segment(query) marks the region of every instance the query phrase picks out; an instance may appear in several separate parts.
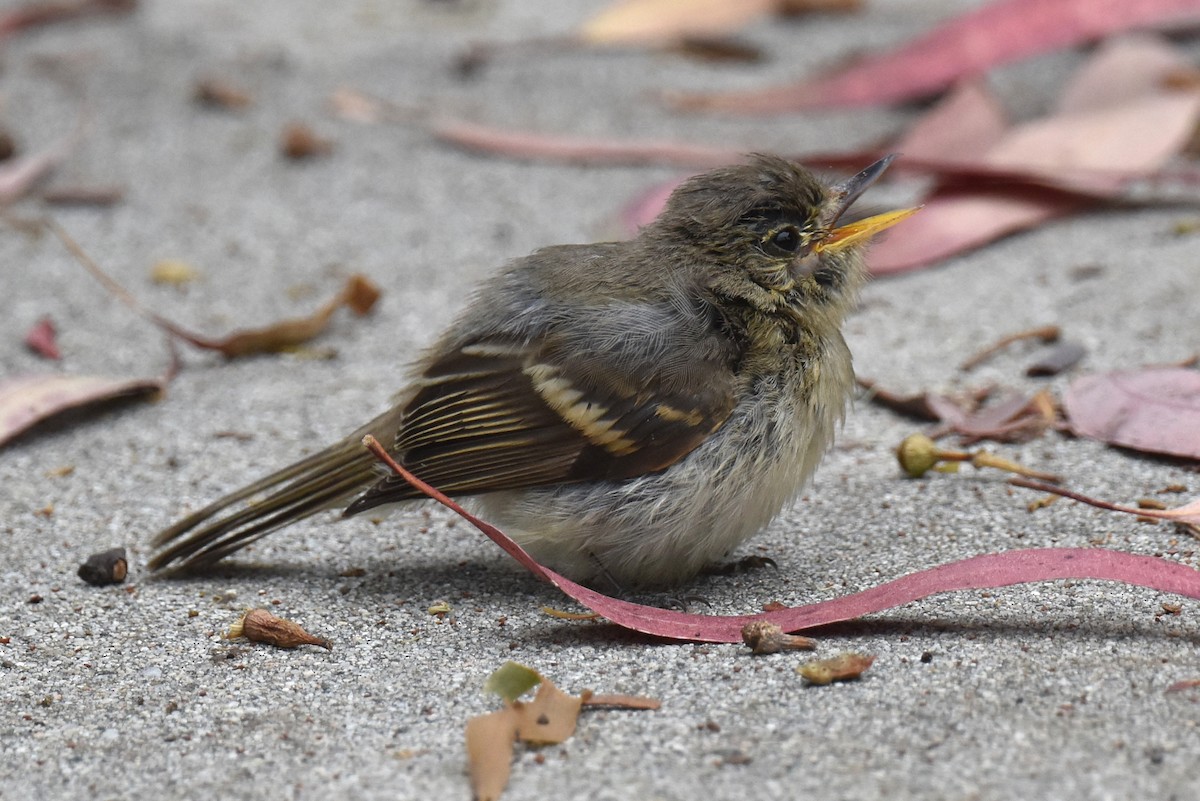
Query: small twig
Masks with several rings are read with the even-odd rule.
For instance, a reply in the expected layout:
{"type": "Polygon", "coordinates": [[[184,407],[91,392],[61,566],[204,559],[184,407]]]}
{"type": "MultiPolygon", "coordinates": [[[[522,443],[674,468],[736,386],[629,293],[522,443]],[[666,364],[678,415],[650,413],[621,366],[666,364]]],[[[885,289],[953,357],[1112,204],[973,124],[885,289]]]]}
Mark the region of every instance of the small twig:
{"type": "Polygon", "coordinates": [[[583,691],[581,706],[586,707],[605,707],[635,710],[656,710],[661,708],[661,700],[649,697],[620,694],[596,694],[589,691],[583,691]]]}
{"type": "Polygon", "coordinates": [[[112,294],[140,316],[150,321],[172,335],[203,348],[220,349],[220,343],[189,331],[145,307],[133,295],[114,279],[107,275],[87,253],[55,220],[48,218],[42,222],[51,232],[55,234],[81,265],[112,294]]]}
{"type": "Polygon", "coordinates": [[[970,371],[990,358],[996,353],[1012,344],[1027,339],[1038,339],[1047,343],[1057,341],[1061,334],[1061,329],[1055,325],[1048,325],[1019,332],[1006,336],[976,354],[961,364],[960,369],[964,371],[970,371]]]}
{"type": "Polygon", "coordinates": [[[1015,478],[1008,481],[1012,485],[1046,492],[1065,497],[1098,508],[1134,515],[1144,519],[1164,520],[1173,522],[1194,534],[1200,530],[1200,499],[1180,507],[1159,509],[1155,508],[1125,506],[1094,498],[1059,487],[1022,478],[1015,478]]]}

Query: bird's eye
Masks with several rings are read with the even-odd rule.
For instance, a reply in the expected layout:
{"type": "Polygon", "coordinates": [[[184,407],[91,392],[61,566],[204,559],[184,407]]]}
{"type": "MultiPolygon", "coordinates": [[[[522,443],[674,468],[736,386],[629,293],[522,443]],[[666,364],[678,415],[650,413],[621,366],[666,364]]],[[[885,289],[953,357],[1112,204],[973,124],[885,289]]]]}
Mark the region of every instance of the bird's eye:
{"type": "Polygon", "coordinates": [[[796,228],[789,226],[774,232],[764,244],[766,250],[774,255],[784,256],[796,254],[802,246],[802,237],[796,228]]]}

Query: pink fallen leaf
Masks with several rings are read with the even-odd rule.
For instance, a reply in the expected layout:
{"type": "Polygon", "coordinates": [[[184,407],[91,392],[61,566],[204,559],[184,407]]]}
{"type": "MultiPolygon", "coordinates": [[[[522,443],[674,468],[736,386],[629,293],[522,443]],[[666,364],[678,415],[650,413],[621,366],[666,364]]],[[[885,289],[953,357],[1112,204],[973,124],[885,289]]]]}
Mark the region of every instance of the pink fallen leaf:
{"type": "Polygon", "coordinates": [[[1115,581],[1200,599],[1200,572],[1184,565],[1153,557],[1100,549],[1056,548],[1023,550],[978,556],[920,571],[860,592],[814,604],[751,615],[727,616],[697,615],[642,605],[607,596],[577,583],[539,564],[502,531],[476,516],[399,465],[373,437],[366,436],[362,443],[412,486],[469,522],[535,575],[617,625],[643,633],[677,640],[740,643],[745,624],[764,619],[789,632],[850,620],[946,592],[971,589],[988,589],[1024,583],[1064,579],[1095,579],[1115,581]]]}
{"type": "Polygon", "coordinates": [[[443,116],[431,125],[430,132],[438,140],[468,151],[525,160],[545,161],[589,165],[661,165],[703,169],[733,162],[743,155],[744,150],[664,141],[640,141],[612,140],[504,129],[443,116]]]}
{"type": "Polygon", "coordinates": [[[942,181],[925,201],[923,213],[890,232],[871,252],[869,263],[874,274],[881,275],[917,269],[1000,238],[1091,207],[1101,200],[1120,198],[1131,184],[1162,169],[1189,142],[1200,115],[1200,91],[1174,91],[1163,87],[1162,78],[1166,71],[1186,64],[1165,44],[1143,39],[1111,44],[1080,69],[1064,95],[1060,113],[1013,127],[976,159],[979,165],[1044,177],[1044,185],[966,182],[961,175],[942,181]],[[1111,80],[1117,88],[1083,100],[1078,87],[1090,88],[1111,80]]]}
{"type": "Polygon", "coordinates": [[[39,375],[13,376],[0,381],[0,446],[39,423],[68,410],[84,408],[123,398],[146,396],[164,389],[167,383],[165,378],[120,379],[97,376],[80,376],[60,374],[39,375]]]}
{"type": "Polygon", "coordinates": [[[66,159],[78,140],[78,135],[72,135],[56,142],[41,150],[4,163],[0,168],[0,207],[13,203],[25,196],[66,159]]]}
{"type": "Polygon", "coordinates": [[[980,76],[992,68],[1044,53],[1100,39],[1125,30],[1200,20],[1200,9],[1194,0],[997,0],[952,19],[920,37],[892,51],[854,63],[849,67],[790,85],[756,91],[684,96],[676,101],[684,107],[761,114],[783,114],[814,107],[858,106],[900,102],[929,96],[965,78],[980,76]]]}
{"type": "Polygon", "coordinates": [[[61,353],[56,340],[57,332],[52,320],[47,316],[40,319],[27,333],[24,339],[24,343],[28,348],[44,358],[55,360],[61,359],[61,353]]]}
{"type": "Polygon", "coordinates": [[[136,0],[36,0],[13,9],[0,13],[0,39],[24,30],[92,14],[105,13],[124,13],[136,9],[136,0]]]}
{"type": "Polygon", "coordinates": [[[939,190],[924,200],[921,213],[891,231],[871,248],[867,258],[871,274],[880,276],[916,270],[986,244],[999,238],[1079,211],[1092,205],[1092,201],[1072,195],[1029,188],[1022,190],[978,187],[939,190]]]}
{"type": "Polygon", "coordinates": [[[1200,371],[1184,368],[1166,367],[1092,374],[1078,378],[1068,388],[1064,397],[1064,406],[1069,424],[1076,434],[1133,449],[1200,460],[1200,371]]]}
{"type": "Polygon", "coordinates": [[[1114,191],[1122,186],[1121,173],[1143,174],[1159,169],[1185,146],[1193,133],[1200,110],[1200,91],[1180,91],[1147,96],[1085,111],[1062,113],[1018,126],[984,157],[984,162],[994,166],[1069,172],[1115,173],[1114,191]]]}
{"type": "Polygon", "coordinates": [[[995,403],[970,411],[959,406],[951,399],[944,396],[933,395],[929,397],[929,404],[943,419],[934,436],[952,432],[957,435],[965,446],[986,439],[1001,442],[1024,442],[1037,438],[1056,423],[1057,412],[1053,399],[1045,389],[1031,395],[1013,393],[995,403]]]}
{"type": "Polygon", "coordinates": [[[1195,72],[1195,68],[1190,60],[1160,37],[1146,34],[1132,34],[1108,40],[1100,45],[1096,51],[1068,81],[1057,101],[1056,108],[1061,113],[1085,112],[1117,105],[1161,92],[1169,86],[1171,80],[1184,73],[1195,72]]]}
{"type": "Polygon", "coordinates": [[[905,159],[956,160],[974,161],[1000,142],[1010,126],[1007,114],[998,98],[980,81],[964,82],[936,104],[915,123],[894,147],[905,159]]]}

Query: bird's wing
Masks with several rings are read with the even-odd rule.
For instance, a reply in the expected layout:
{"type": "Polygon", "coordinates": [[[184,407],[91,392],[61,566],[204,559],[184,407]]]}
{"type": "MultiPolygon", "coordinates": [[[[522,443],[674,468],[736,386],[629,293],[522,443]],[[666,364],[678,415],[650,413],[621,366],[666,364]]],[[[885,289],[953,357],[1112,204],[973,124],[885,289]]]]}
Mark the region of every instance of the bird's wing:
{"type": "MultiPolygon", "coordinates": [[[[558,483],[625,478],[664,469],[691,451],[722,425],[733,409],[736,394],[733,369],[709,346],[713,370],[679,369],[679,353],[672,358],[641,346],[635,352],[612,337],[592,348],[581,347],[574,332],[570,347],[553,335],[533,338],[489,337],[447,347],[428,362],[406,407],[393,450],[412,472],[447,494],[464,495],[558,483]]],[[[416,492],[397,476],[388,476],[347,507],[347,516],[383,504],[418,497],[416,492]]]]}

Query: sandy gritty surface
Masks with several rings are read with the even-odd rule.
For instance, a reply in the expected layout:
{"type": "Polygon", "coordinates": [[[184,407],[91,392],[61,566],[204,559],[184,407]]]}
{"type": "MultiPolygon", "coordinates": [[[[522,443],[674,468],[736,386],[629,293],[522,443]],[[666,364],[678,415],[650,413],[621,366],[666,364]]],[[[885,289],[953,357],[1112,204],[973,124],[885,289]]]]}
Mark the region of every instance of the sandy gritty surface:
{"type": "MultiPolygon", "coordinates": [[[[0,799],[467,799],[462,733],[465,720],[495,706],[480,685],[506,659],[532,664],[566,689],[658,696],[659,712],[589,712],[565,745],[519,750],[506,799],[870,799],[1197,798],[1199,692],[1164,693],[1173,682],[1200,677],[1195,602],[1171,616],[1161,605],[1182,599],[1122,586],[1081,581],[943,596],[818,633],[823,655],[853,648],[879,656],[862,682],[808,689],[793,671],[802,656],[749,657],[741,646],[665,644],[605,626],[556,621],[538,610],[570,603],[513,567],[498,549],[439,509],[413,506],[380,523],[319,517],[268,538],[218,571],[188,580],[154,580],[144,569],[150,535],[180,514],[334,439],[383,408],[402,380],[402,366],[450,320],[481,276],[541,245],[609,238],[620,204],[677,171],[526,164],[465,154],[438,143],[414,123],[357,124],[335,117],[327,99],[340,86],[490,124],[601,137],[666,138],[796,152],[870,145],[910,123],[917,109],[828,112],[768,119],[674,115],[653,100],[657,90],[757,86],[910,36],[966,4],[939,0],[874,3],[865,15],[757,24],[745,34],[774,57],[759,65],[713,65],[656,53],[507,52],[470,80],[452,69],[468,42],[536,37],[570,29],[601,3],[147,1],[136,15],[54,27],[4,42],[0,92],[5,123],[30,146],[71,132],[83,101],[88,121],[83,141],[54,178],[54,186],[120,185],[125,200],[111,209],[60,210],[55,215],[103,266],[161,314],[212,333],[310,311],[354,271],[369,274],[385,291],[377,314],[361,320],[341,315],[317,346],[335,350],[335,358],[268,357],[232,362],[190,350],[166,398],[47,425],[0,451],[0,744],[0,799]],[[280,651],[220,639],[244,607],[264,605],[335,641],[333,650],[280,651]],[[85,555],[119,544],[129,548],[132,572],[126,586],[92,589],[74,576],[85,555]],[[278,157],[278,131],[298,119],[335,142],[331,156],[296,165],[278,157]],[[190,100],[195,79],[217,75],[247,88],[255,103],[241,114],[200,108],[190,100]],[[184,290],[150,284],[150,265],[168,257],[194,264],[203,278],[184,290]],[[441,600],[453,609],[443,620],[426,611],[441,600]]],[[[1024,378],[1032,347],[1015,347],[967,377],[955,365],[1002,333],[1054,322],[1088,349],[1088,370],[1178,361],[1198,349],[1196,238],[1170,234],[1194,209],[1098,210],[1007,240],[933,270],[872,283],[847,329],[859,372],[901,392],[996,383],[1023,389],[1067,383],[1024,378]]],[[[1167,529],[1064,502],[1030,515],[1027,494],[984,472],[903,480],[890,450],[917,425],[859,402],[810,491],[737,555],[768,554],[779,568],[690,585],[719,613],[753,612],[766,602],[809,603],[960,557],[1020,547],[1101,545],[1145,554],[1180,553],[1188,565],[1194,543],[1167,529]]],[[[53,239],[7,227],[1,235],[0,361],[5,375],[48,369],[20,344],[25,330],[46,313],[60,325],[64,371],[117,376],[157,375],[168,360],[161,336],[104,292],[53,239]]],[[[1200,477],[1178,465],[1054,434],[1003,453],[1066,476],[1078,490],[1126,502],[1178,482],[1200,491],[1200,477]]],[[[1044,110],[1080,55],[1067,52],[998,72],[994,84],[1019,116],[1044,110]]],[[[18,218],[44,211],[30,200],[10,210],[18,218]]],[[[885,206],[899,190],[883,185],[874,200],[885,206]]]]}

